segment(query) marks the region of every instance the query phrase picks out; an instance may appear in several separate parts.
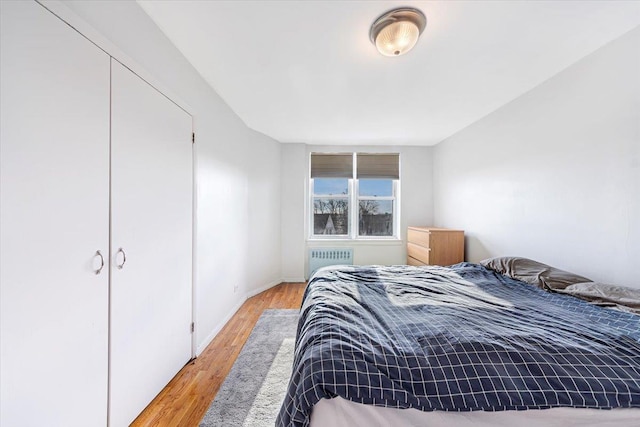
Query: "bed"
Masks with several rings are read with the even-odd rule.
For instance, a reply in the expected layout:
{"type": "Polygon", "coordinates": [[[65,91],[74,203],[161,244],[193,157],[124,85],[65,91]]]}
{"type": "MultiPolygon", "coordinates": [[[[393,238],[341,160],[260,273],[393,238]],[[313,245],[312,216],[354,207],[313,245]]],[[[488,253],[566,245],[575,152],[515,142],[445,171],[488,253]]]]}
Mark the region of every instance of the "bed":
{"type": "Polygon", "coordinates": [[[640,418],[640,315],[595,306],[572,296],[550,292],[476,264],[462,263],[449,267],[372,266],[366,267],[340,266],[321,269],[310,280],[304,295],[297,334],[293,370],[286,397],[276,421],[277,426],[414,425],[418,426],[513,425],[527,419],[527,425],[637,425],[640,418]]]}

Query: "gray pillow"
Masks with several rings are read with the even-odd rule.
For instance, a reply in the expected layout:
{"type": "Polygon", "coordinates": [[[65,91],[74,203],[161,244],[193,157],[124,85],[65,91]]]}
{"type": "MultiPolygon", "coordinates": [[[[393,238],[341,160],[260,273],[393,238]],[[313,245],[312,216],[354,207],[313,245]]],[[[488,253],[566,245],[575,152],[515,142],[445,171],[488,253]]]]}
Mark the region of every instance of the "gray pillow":
{"type": "Polygon", "coordinates": [[[563,289],[558,290],[558,292],[574,296],[588,301],[596,305],[605,306],[640,314],[640,289],[635,289],[627,287],[600,283],[596,282],[575,283],[563,289]]]}
{"type": "Polygon", "coordinates": [[[573,284],[577,283],[590,282],[590,279],[568,272],[547,265],[530,259],[518,257],[496,257],[481,261],[480,264],[490,269],[514,279],[522,281],[538,287],[542,289],[554,290],[563,289],[573,284]]]}

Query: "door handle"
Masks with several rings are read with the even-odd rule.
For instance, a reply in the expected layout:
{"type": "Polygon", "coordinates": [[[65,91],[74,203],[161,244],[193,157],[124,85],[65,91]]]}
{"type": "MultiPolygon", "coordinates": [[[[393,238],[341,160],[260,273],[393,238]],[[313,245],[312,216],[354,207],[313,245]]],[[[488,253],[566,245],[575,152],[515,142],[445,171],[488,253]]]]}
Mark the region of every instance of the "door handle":
{"type": "Polygon", "coordinates": [[[126,254],[123,248],[119,248],[117,252],[116,253],[116,265],[117,269],[122,269],[124,266],[126,262],[126,254]],[[118,262],[118,254],[122,253],[122,261],[119,265],[118,262]]]}
{"type": "Polygon", "coordinates": [[[94,256],[94,258],[97,257],[99,257],[100,261],[100,266],[95,270],[94,271],[95,274],[98,275],[100,274],[104,266],[104,258],[100,251],[101,250],[97,250],[94,256]]]}

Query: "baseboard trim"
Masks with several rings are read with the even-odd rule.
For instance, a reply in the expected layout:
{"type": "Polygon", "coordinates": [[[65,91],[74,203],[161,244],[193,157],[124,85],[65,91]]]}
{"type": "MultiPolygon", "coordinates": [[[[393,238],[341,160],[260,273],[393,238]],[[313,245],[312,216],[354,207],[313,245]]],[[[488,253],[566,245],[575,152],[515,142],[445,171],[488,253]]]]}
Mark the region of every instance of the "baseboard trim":
{"type": "Polygon", "coordinates": [[[282,283],[302,283],[306,280],[298,278],[284,278],[272,281],[265,285],[257,289],[252,290],[246,293],[245,298],[238,302],[223,319],[216,328],[214,328],[210,334],[206,337],[202,343],[197,346],[195,357],[197,357],[201,354],[238,310],[247,299],[252,297],[269,289],[282,283]]]}
{"type": "Polygon", "coordinates": [[[246,299],[242,299],[234,307],[217,326],[212,331],[205,339],[202,343],[198,345],[195,356],[198,357],[208,346],[213,340],[216,336],[223,328],[244,303],[246,299]]]}
{"type": "Polygon", "coordinates": [[[247,292],[245,300],[267,290],[273,287],[282,283],[283,283],[283,280],[279,279],[276,280],[268,283],[268,284],[256,289],[247,292]]]}

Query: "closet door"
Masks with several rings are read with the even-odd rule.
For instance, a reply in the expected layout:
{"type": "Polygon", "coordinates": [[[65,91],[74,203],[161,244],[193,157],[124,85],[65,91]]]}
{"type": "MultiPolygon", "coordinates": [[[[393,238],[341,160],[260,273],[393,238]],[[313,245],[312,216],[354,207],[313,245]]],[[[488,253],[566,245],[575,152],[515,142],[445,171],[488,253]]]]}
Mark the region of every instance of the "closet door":
{"type": "Polygon", "coordinates": [[[100,270],[100,253],[108,263],[109,189],[109,56],[36,2],[1,2],[0,7],[0,224],[0,396],[0,426],[105,426],[107,414],[108,320],[108,265],[100,270]]]}
{"type": "Polygon", "coordinates": [[[190,115],[116,61],[112,59],[112,178],[111,182],[112,218],[112,274],[110,311],[111,315],[110,386],[110,425],[116,427],[128,425],[187,362],[191,356],[192,270],[192,150],[191,140],[192,124],[190,115]]]}

